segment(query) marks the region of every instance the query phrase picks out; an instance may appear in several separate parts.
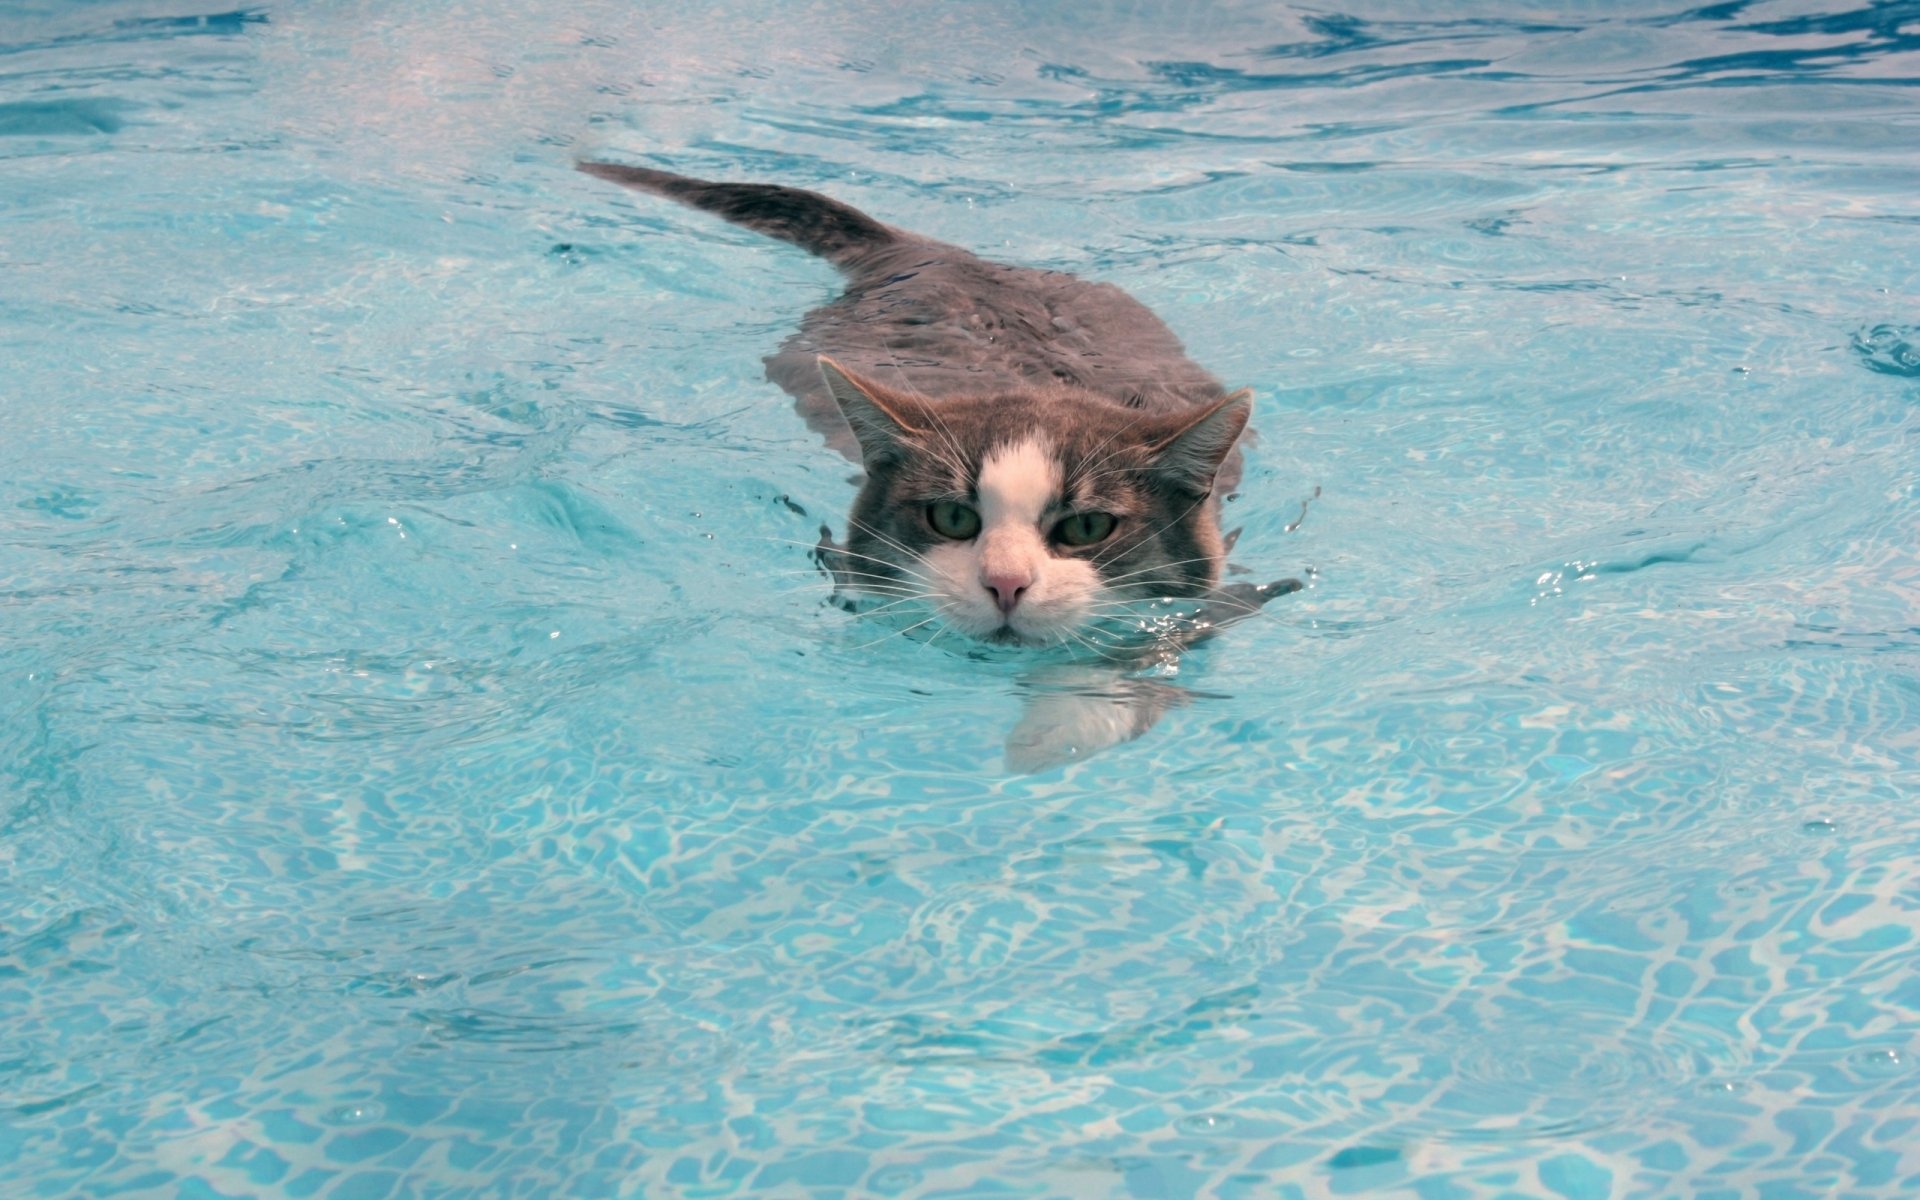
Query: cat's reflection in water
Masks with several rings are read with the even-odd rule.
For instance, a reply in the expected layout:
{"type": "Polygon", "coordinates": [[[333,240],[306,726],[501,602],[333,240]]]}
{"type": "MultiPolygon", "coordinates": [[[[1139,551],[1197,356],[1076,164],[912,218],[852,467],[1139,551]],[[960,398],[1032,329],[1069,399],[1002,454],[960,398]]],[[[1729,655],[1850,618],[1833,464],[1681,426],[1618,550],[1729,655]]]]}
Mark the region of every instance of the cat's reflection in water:
{"type": "Polygon", "coordinates": [[[1218,586],[1198,606],[1188,605],[1158,621],[1151,642],[1128,655],[1112,653],[1097,662],[1050,663],[1033,668],[1020,682],[1025,697],[1022,714],[1005,741],[1005,760],[1010,770],[1026,773],[1048,770],[1143,736],[1169,711],[1206,696],[1148,672],[1175,664],[1181,651],[1258,612],[1266,602],[1302,589],[1303,583],[1291,578],[1260,585],[1240,583],[1218,586]]]}
{"type": "Polygon", "coordinates": [[[1135,674],[1109,664],[1065,663],[1036,667],[1021,682],[1024,700],[1020,716],[1006,738],[1004,756],[1009,771],[1035,773],[1062,766],[1139,737],[1151,730],[1164,714],[1197,698],[1194,692],[1169,681],[1135,674]]]}

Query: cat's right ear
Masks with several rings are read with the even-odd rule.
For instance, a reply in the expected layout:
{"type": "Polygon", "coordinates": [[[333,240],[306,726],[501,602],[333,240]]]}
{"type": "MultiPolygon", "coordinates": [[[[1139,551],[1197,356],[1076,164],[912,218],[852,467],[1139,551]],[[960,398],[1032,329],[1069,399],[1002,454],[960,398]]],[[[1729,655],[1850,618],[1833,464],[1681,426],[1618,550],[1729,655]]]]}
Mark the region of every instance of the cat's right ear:
{"type": "Polygon", "coordinates": [[[907,441],[924,437],[926,432],[913,421],[913,415],[899,399],[878,386],[857,376],[827,356],[819,356],[817,362],[827,388],[858,440],[864,461],[870,463],[897,455],[907,441]]]}
{"type": "Polygon", "coordinates": [[[1196,493],[1205,494],[1211,489],[1216,472],[1247,424],[1253,396],[1251,389],[1242,388],[1197,413],[1183,418],[1150,447],[1171,478],[1182,481],[1196,493]]]}

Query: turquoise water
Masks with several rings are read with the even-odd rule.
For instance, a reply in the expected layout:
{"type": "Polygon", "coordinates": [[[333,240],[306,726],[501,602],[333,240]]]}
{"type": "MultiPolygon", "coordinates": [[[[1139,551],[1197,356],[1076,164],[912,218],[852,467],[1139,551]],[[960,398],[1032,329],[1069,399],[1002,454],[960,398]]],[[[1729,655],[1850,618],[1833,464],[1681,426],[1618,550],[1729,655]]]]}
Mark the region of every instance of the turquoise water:
{"type": "Polygon", "coordinates": [[[920,5],[701,8],[588,3],[274,3],[211,15],[184,0],[0,3],[0,1190],[10,1196],[595,1197],[615,1196],[1912,1197],[1920,1185],[1920,8],[1909,0],[1445,6],[920,5]],[[1117,282],[1158,310],[1226,382],[1256,388],[1259,441],[1230,517],[1249,576],[1313,581],[1147,681],[1185,694],[1143,738],[1053,771],[1010,773],[1001,752],[1033,689],[1020,661],[973,662],[835,609],[806,549],[851,498],[846,468],[805,431],[758,363],[833,279],[801,254],[573,173],[583,154],[828,189],[888,220],[1009,259],[1117,282]]]}

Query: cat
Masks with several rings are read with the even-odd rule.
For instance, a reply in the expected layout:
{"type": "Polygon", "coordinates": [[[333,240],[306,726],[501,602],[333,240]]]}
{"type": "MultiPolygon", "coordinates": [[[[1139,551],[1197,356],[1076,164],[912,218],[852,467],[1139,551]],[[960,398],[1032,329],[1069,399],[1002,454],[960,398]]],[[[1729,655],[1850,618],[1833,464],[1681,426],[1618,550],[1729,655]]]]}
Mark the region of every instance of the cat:
{"type": "MultiPolygon", "coordinates": [[[[1236,483],[1252,398],[1250,390],[1231,391],[1189,358],[1177,336],[1147,308],[1116,286],[985,260],[961,248],[895,228],[822,194],[771,184],[712,182],[646,167],[582,160],[580,171],[693,207],[812,252],[843,272],[845,292],[803,316],[798,330],[765,360],[768,377],[790,394],[809,426],[864,470],[843,544],[823,532],[818,554],[840,588],[918,609],[933,638],[948,630],[976,645],[1090,650],[1112,659],[1137,660],[1145,643],[1192,640],[1301,586],[1295,579],[1257,586],[1220,584],[1230,539],[1221,533],[1218,496],[1236,483]],[[1170,621],[1167,601],[1185,603],[1170,621]]],[[[1087,739],[1109,743],[1135,736],[1174,700],[1162,688],[1116,685],[1046,690],[1038,710],[1058,709],[1062,692],[1097,695],[1101,707],[1044,722],[1088,725],[1087,739]]],[[[1044,748],[1048,732],[1028,728],[1015,738],[1044,748]]]]}

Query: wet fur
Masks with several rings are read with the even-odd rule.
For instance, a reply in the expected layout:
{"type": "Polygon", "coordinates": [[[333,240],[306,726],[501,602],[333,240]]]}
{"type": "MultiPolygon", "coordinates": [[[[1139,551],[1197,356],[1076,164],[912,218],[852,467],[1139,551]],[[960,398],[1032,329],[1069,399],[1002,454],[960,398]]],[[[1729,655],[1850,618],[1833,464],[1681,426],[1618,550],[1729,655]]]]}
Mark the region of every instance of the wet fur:
{"type": "MultiPolygon", "coordinates": [[[[1052,388],[1027,388],[1017,395],[1018,416],[1009,417],[1006,397],[962,395],[929,406],[928,423],[939,425],[947,454],[869,455],[866,478],[852,508],[847,547],[858,556],[878,558],[887,542],[922,555],[942,542],[919,515],[923,496],[970,495],[990,454],[1033,437],[1045,439],[1062,467],[1062,511],[1077,508],[1111,511],[1122,518],[1122,530],[1107,542],[1084,550],[1056,547],[1057,555],[1085,558],[1125,593],[1139,598],[1200,595],[1217,582],[1223,547],[1211,500],[1212,468],[1183,472],[1162,462],[1152,447],[1182,422],[1154,417],[1135,409],[1052,388]]],[[[896,396],[891,399],[911,413],[912,398],[896,396]]]]}
{"type": "MultiPolygon", "coordinates": [[[[1228,394],[1216,378],[1188,358],[1178,337],[1153,313],[1118,287],[1057,272],[993,263],[955,246],[885,225],[849,206],[813,192],[773,185],[707,182],[648,168],[590,161],[577,164],[587,174],[679,201],[812,252],[837,266],[847,278],[841,296],[804,314],[796,333],[765,359],[768,377],[794,397],[803,418],[837,450],[858,461],[858,448],[820,376],[816,360],[825,354],[864,378],[932,398],[1005,395],[1068,388],[1109,401],[1135,415],[1168,416],[1211,405],[1228,394]]],[[[1219,485],[1230,490],[1238,478],[1237,454],[1223,464],[1219,485]]]]}
{"type": "Polygon", "coordinates": [[[987,262],[966,250],[888,226],[827,196],[775,185],[708,182],[642,167],[584,161],[582,172],[676,200],[808,250],[837,266],[847,278],[843,294],[805,314],[796,333],[766,359],[768,377],[793,396],[802,416],[833,448],[863,464],[865,477],[852,509],[846,545],[834,565],[847,583],[894,596],[925,583],[920,562],[943,547],[924,515],[930,497],[972,498],[989,457],[1030,438],[1044,441],[1062,467],[1058,513],[1095,508],[1121,518],[1113,536],[1094,547],[1049,546],[1052,559],[1084,559],[1107,584],[1094,608],[1163,596],[1204,597],[1218,584],[1224,553],[1215,495],[1234,484],[1248,401],[1187,358],[1179,339],[1146,308],[1118,288],[1061,273],[987,262]]]}

